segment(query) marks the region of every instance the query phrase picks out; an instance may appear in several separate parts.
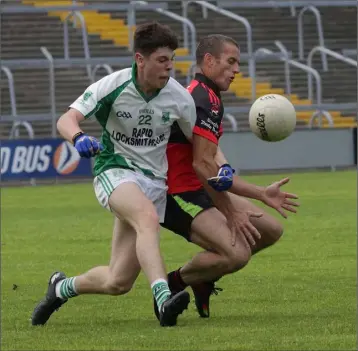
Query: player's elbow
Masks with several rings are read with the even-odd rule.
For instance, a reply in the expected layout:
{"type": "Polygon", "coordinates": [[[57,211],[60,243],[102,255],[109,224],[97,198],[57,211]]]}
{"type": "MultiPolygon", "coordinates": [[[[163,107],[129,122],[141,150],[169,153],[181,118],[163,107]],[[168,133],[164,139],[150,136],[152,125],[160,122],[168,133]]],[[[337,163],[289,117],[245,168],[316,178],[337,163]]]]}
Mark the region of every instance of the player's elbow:
{"type": "Polygon", "coordinates": [[[64,131],[66,123],[65,119],[65,115],[62,115],[58,120],[56,124],[57,130],[60,134],[62,136],[64,135],[64,131]]]}
{"type": "Polygon", "coordinates": [[[57,124],[56,124],[58,132],[66,139],[67,139],[74,134],[74,132],[78,131],[79,125],[84,119],[84,118],[83,114],[78,111],[74,109],[70,109],[58,119],[57,124]]]}
{"type": "Polygon", "coordinates": [[[192,166],[197,173],[201,170],[202,166],[202,162],[198,160],[194,160],[193,159],[192,166]]]}
{"type": "Polygon", "coordinates": [[[71,110],[69,110],[60,117],[57,122],[57,129],[61,134],[61,130],[62,130],[65,128],[69,121],[77,119],[76,118],[74,114],[71,110]]]}
{"type": "Polygon", "coordinates": [[[199,135],[195,134],[193,136],[193,160],[192,165],[197,174],[202,181],[207,179],[216,175],[218,171],[218,167],[215,161],[215,156],[217,152],[217,144],[199,135]]]}

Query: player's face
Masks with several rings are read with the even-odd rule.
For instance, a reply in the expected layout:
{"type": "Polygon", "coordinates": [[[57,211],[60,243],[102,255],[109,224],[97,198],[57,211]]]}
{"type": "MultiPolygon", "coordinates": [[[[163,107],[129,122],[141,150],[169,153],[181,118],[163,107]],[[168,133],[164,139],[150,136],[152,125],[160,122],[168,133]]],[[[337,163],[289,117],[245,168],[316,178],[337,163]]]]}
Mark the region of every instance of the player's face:
{"type": "Polygon", "coordinates": [[[212,79],[220,89],[222,91],[227,91],[234,80],[236,74],[240,73],[240,52],[238,47],[230,43],[224,43],[223,45],[221,54],[219,58],[215,58],[211,69],[212,73],[212,79]]]}
{"type": "Polygon", "coordinates": [[[149,87],[154,90],[158,89],[162,89],[166,84],[170,76],[170,73],[173,67],[174,52],[170,49],[165,47],[158,49],[149,56],[142,56],[137,62],[138,66],[140,66],[143,72],[144,80],[149,87]]]}

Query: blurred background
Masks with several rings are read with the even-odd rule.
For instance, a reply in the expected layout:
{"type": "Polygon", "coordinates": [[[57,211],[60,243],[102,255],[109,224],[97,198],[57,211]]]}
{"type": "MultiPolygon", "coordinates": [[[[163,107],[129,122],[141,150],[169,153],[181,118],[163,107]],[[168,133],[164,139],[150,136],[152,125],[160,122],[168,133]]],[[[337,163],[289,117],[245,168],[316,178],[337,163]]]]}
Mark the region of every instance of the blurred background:
{"type": "MultiPolygon", "coordinates": [[[[1,151],[1,261],[2,349],[9,350],[356,350],[357,201],[355,168],[357,159],[357,0],[265,1],[261,0],[175,1],[143,1],[1,0],[1,78],[0,129],[1,151]],[[194,53],[198,41],[203,35],[219,33],[231,36],[241,45],[241,72],[223,98],[225,106],[224,133],[220,145],[232,166],[251,183],[265,186],[288,175],[291,180],[284,190],[299,195],[301,205],[297,214],[284,221],[285,234],[278,244],[254,257],[244,270],[219,280],[224,291],[212,299],[210,320],[203,321],[197,316],[193,302],[175,330],[160,331],[152,311],[152,300],[145,277],[141,274],[132,293],[119,298],[83,296],[61,310],[46,328],[31,328],[28,321],[35,305],[44,292],[49,274],[60,269],[70,276],[79,274],[94,266],[107,264],[113,221],[112,214],[100,207],[93,192],[91,160],[81,158],[71,144],[61,139],[56,130],[56,121],[90,84],[111,72],[132,65],[132,34],[138,24],[152,20],[167,24],[175,30],[180,39],[173,76],[185,87],[192,78],[194,70],[194,53]],[[283,94],[291,100],[297,110],[297,128],[286,140],[269,144],[257,138],[249,129],[248,112],[255,99],[267,93],[283,94]]],[[[167,231],[161,230],[161,245],[168,270],[176,269],[198,252],[198,247],[167,231]]],[[[87,120],[83,126],[84,131],[98,137],[101,131],[97,120],[87,120]]]]}
{"type": "MultiPolygon", "coordinates": [[[[321,167],[348,167],[356,164],[357,84],[357,4],[355,0],[269,1],[260,0],[176,1],[142,1],[12,0],[3,0],[1,12],[1,139],[27,139],[58,138],[55,121],[88,85],[109,73],[130,66],[132,61],[132,38],[136,25],[153,20],[169,25],[180,37],[180,47],[177,51],[174,77],[186,87],[195,72],[194,54],[197,43],[203,35],[218,33],[231,36],[239,42],[241,49],[241,71],[229,91],[223,94],[225,109],[223,146],[234,166],[242,170],[254,170],[321,167]],[[248,113],[251,104],[258,97],[270,93],[283,94],[291,100],[297,111],[297,130],[288,140],[275,144],[266,144],[255,138],[249,130],[248,113]]],[[[88,121],[84,127],[88,133],[99,136],[100,128],[96,121],[88,121]]],[[[4,180],[7,173],[2,170],[4,180]]]]}

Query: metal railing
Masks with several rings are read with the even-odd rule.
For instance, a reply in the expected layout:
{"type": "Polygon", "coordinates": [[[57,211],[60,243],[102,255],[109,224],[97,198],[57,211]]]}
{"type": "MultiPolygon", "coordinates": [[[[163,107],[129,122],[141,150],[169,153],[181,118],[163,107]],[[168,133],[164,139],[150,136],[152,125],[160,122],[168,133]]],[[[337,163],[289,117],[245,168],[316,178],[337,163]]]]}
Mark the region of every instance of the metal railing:
{"type": "Polygon", "coordinates": [[[285,76],[286,94],[290,99],[291,93],[291,84],[290,65],[288,62],[289,58],[290,60],[289,54],[286,48],[281,41],[274,41],[275,45],[277,46],[281,53],[284,58],[284,68],[285,76]]]}
{"type": "Polygon", "coordinates": [[[224,119],[225,118],[230,122],[231,126],[231,131],[236,132],[238,131],[238,127],[236,118],[231,114],[229,113],[225,113],[224,115],[224,119]]]}
{"type": "Polygon", "coordinates": [[[11,139],[19,137],[19,128],[22,126],[28,131],[29,137],[33,137],[34,134],[33,129],[30,123],[26,122],[18,121],[16,121],[17,115],[17,107],[16,102],[15,87],[13,75],[11,71],[8,67],[4,66],[1,66],[1,71],[3,71],[7,78],[9,95],[10,99],[11,117],[13,121],[12,128],[11,128],[9,137],[11,139]]]}
{"type": "MultiPolygon", "coordinates": [[[[78,19],[80,23],[81,29],[82,38],[84,55],[85,58],[88,59],[90,58],[90,53],[88,41],[88,36],[87,29],[84,17],[81,13],[77,11],[74,11],[69,13],[66,17],[64,21],[64,56],[65,60],[70,58],[69,43],[68,23],[71,18],[72,18],[75,24],[77,19],[78,19]]],[[[86,66],[88,78],[91,79],[91,66],[88,65],[86,66]]]]}
{"type": "MultiPolygon", "coordinates": [[[[252,79],[252,89],[254,93],[252,97],[255,101],[257,97],[256,90],[256,64],[258,60],[263,61],[275,61],[279,60],[284,57],[283,56],[282,52],[278,53],[274,53],[272,50],[262,47],[256,50],[253,55],[253,65],[254,75],[252,79]]],[[[289,58],[291,54],[287,53],[287,57],[289,58]]],[[[289,81],[289,85],[291,84],[289,81]]]]}
{"type": "Polygon", "coordinates": [[[342,52],[343,56],[348,57],[352,57],[356,58],[357,56],[357,50],[355,49],[343,49],[342,52]]]}
{"type": "Polygon", "coordinates": [[[236,0],[217,0],[217,6],[225,8],[281,8],[302,7],[306,6],[308,1],[310,5],[317,6],[332,7],[353,6],[353,7],[357,6],[356,0],[329,0],[331,1],[323,0],[297,0],[299,1],[291,0],[256,0],[251,0],[253,1],[245,0],[240,1],[236,0]]]}
{"type": "MultiPolygon", "coordinates": [[[[16,103],[15,90],[13,86],[14,82],[13,82],[11,70],[3,65],[1,68],[10,77],[9,82],[10,99],[12,108],[12,112],[10,116],[1,116],[1,121],[15,121],[9,135],[10,139],[19,137],[19,128],[24,127],[27,131],[30,138],[34,138],[34,132],[30,122],[35,121],[47,120],[51,121],[51,131],[52,137],[56,137],[56,125],[57,119],[56,98],[56,91],[54,69],[55,67],[59,67],[63,68],[71,66],[72,59],[67,60],[67,64],[64,63],[62,59],[54,59],[48,49],[42,46],[41,50],[48,61],[41,60],[41,64],[47,62],[47,66],[49,67],[49,97],[51,108],[50,114],[24,115],[18,116],[16,110],[16,103]]],[[[228,113],[225,113],[224,118],[228,120],[231,126],[231,130],[235,132],[238,131],[238,127],[237,122],[234,116],[228,113]]],[[[93,70],[93,80],[95,80],[95,75],[99,69],[104,69],[109,74],[113,72],[113,70],[111,66],[107,64],[97,64],[93,70]]],[[[98,62],[98,59],[92,59],[86,60],[80,59],[76,59],[76,67],[82,60],[82,66],[89,62],[98,62]]],[[[38,60],[31,60],[35,67],[39,68],[38,60]]],[[[32,68],[31,62],[28,62],[27,68],[30,69],[32,68]]],[[[116,60],[122,62],[124,61],[120,59],[116,60]]],[[[22,66],[18,64],[14,67],[22,66]]]]}
{"type": "Polygon", "coordinates": [[[8,89],[9,93],[11,110],[11,114],[14,119],[17,117],[17,107],[16,102],[15,87],[13,75],[10,68],[5,65],[1,66],[1,71],[3,71],[7,78],[8,84],[8,89]]]}
{"type": "MultiPolygon", "coordinates": [[[[128,11],[128,3],[111,3],[105,4],[98,2],[99,3],[84,4],[78,5],[80,4],[65,5],[45,6],[37,7],[29,5],[16,6],[10,5],[4,5],[0,7],[0,13],[6,14],[23,13],[43,13],[61,11],[82,11],[86,10],[99,11],[128,11]]],[[[143,9],[148,10],[155,8],[167,8],[167,2],[151,2],[143,9]]]]}
{"type": "MultiPolygon", "coordinates": [[[[309,105],[294,105],[297,112],[298,111],[304,111],[321,110],[325,109],[327,110],[356,111],[357,107],[357,103],[356,102],[352,102],[350,103],[323,103],[320,105],[314,103],[309,105]]],[[[247,113],[250,109],[252,105],[250,104],[240,104],[240,106],[235,106],[225,107],[225,113],[233,114],[236,113],[247,113]]]]}
{"type": "MultiPolygon", "coordinates": [[[[316,83],[316,103],[318,106],[322,106],[322,91],[321,78],[319,73],[314,69],[297,61],[288,58],[288,52],[281,42],[277,41],[276,40],[275,44],[280,50],[280,55],[275,55],[273,51],[269,49],[265,48],[260,48],[255,51],[253,60],[255,73],[254,77],[256,77],[256,63],[257,59],[261,57],[270,56],[270,58],[285,62],[285,70],[286,94],[291,91],[291,81],[289,65],[304,71],[310,76],[314,76],[316,83]]],[[[313,121],[319,116],[319,126],[323,125],[322,124],[322,115],[326,118],[330,127],[334,125],[332,117],[329,112],[321,108],[315,111],[311,118],[310,127],[314,126],[313,125],[313,121]]],[[[252,86],[255,91],[255,100],[256,98],[256,78],[252,80],[252,86]]]]}
{"type": "MultiPolygon", "coordinates": [[[[167,10],[162,7],[157,7],[149,9],[159,13],[183,24],[184,31],[190,30],[191,34],[191,41],[190,50],[191,56],[195,57],[196,43],[196,29],[192,22],[186,18],[178,15],[173,12],[167,10]]],[[[149,3],[146,1],[131,1],[128,6],[127,17],[127,24],[129,28],[129,48],[132,52],[133,48],[133,30],[136,25],[136,9],[138,6],[143,7],[149,6],[149,3]]],[[[188,42],[184,42],[184,47],[189,49],[188,42]]]]}
{"type": "MultiPolygon", "coordinates": [[[[317,30],[319,41],[319,46],[325,47],[324,40],[323,28],[322,26],[321,15],[319,11],[316,7],[312,6],[307,6],[299,11],[297,24],[298,28],[298,41],[299,59],[304,61],[304,45],[303,22],[303,16],[308,10],[314,14],[316,20],[317,30]]],[[[321,52],[322,63],[324,70],[327,70],[328,65],[327,62],[327,58],[325,54],[321,52]]]]}
{"type": "MultiPolygon", "coordinates": [[[[338,60],[348,64],[354,67],[357,67],[357,61],[350,58],[324,47],[321,46],[317,46],[313,48],[312,49],[309,54],[307,60],[307,66],[312,68],[313,64],[312,62],[314,54],[318,52],[324,53],[338,60]]],[[[312,80],[310,74],[308,77],[308,95],[309,99],[311,99],[313,94],[312,80]]],[[[325,71],[329,70],[327,66],[324,70],[325,71]]]]}
{"type": "MultiPolygon", "coordinates": [[[[11,76],[11,69],[21,68],[22,69],[45,68],[50,68],[53,64],[53,69],[76,67],[84,67],[89,64],[98,68],[108,65],[106,69],[111,68],[110,64],[117,65],[130,65],[132,62],[132,57],[114,57],[92,58],[88,60],[81,58],[71,59],[67,60],[63,59],[54,59],[50,60],[51,53],[47,52],[47,59],[17,60],[3,60],[1,68],[3,70],[7,68],[11,76]]],[[[49,98],[51,102],[51,110],[49,113],[35,114],[18,114],[15,107],[15,112],[10,115],[1,115],[1,120],[9,122],[29,122],[31,126],[31,121],[49,121],[53,124],[52,131],[53,131],[57,120],[56,116],[58,112],[56,108],[56,102],[54,98],[56,95],[54,77],[49,79],[54,81],[52,83],[49,81],[49,98]],[[13,119],[16,114],[16,121],[13,119]]],[[[327,119],[326,110],[356,111],[356,103],[322,103],[321,99],[317,97],[317,102],[309,105],[294,105],[297,111],[316,111],[316,117],[318,112],[323,113],[327,119]]],[[[260,48],[254,53],[255,75],[252,83],[255,87],[256,93],[256,61],[261,60],[270,61],[277,60],[284,61],[288,59],[281,52],[275,53],[268,49],[264,48],[260,48]]],[[[240,103],[240,106],[232,107],[225,107],[225,118],[229,119],[233,130],[237,130],[237,124],[233,123],[232,115],[235,113],[248,112],[251,106],[250,104],[244,105],[240,103]]],[[[13,93],[12,106],[15,102],[16,107],[15,90],[16,89],[12,88],[13,93]]],[[[46,47],[41,51],[46,54],[46,47]]],[[[313,120],[309,123],[312,127],[313,120]]],[[[287,56],[290,57],[289,51],[287,56]]],[[[53,76],[51,72],[50,77],[53,76]]],[[[318,90],[318,97],[320,90],[318,90]]]]}
{"type": "MultiPolygon", "coordinates": [[[[30,121],[47,119],[52,121],[52,136],[56,131],[56,105],[55,68],[86,67],[91,82],[95,81],[97,72],[103,68],[108,74],[113,71],[111,65],[130,65],[133,59],[131,56],[118,58],[107,57],[91,58],[88,46],[88,35],[83,15],[75,12],[85,10],[110,11],[130,11],[127,4],[91,4],[79,5],[74,2],[72,6],[47,6],[43,7],[23,6],[4,6],[0,7],[0,13],[46,13],[50,11],[70,11],[65,21],[64,30],[64,59],[54,59],[49,51],[45,48],[40,48],[46,58],[34,60],[2,60],[1,69],[12,77],[11,68],[49,68],[49,99],[51,107],[51,113],[31,115],[18,115],[17,111],[15,91],[13,78],[8,79],[11,104],[11,116],[1,116],[2,120],[13,121],[15,116],[18,123],[26,128],[31,127],[30,121]],[[81,21],[82,36],[85,58],[76,59],[70,58],[68,39],[68,22],[71,18],[81,21]]],[[[188,1],[187,6],[193,2],[201,5],[204,15],[210,10],[241,22],[246,27],[248,52],[241,54],[241,61],[249,63],[249,73],[252,80],[252,100],[256,99],[256,59],[266,59],[283,61],[285,65],[285,78],[286,92],[291,93],[290,66],[294,66],[302,69],[308,67],[290,59],[290,53],[276,42],[281,52],[275,53],[262,47],[253,54],[252,49],[252,32],[250,23],[245,18],[204,1],[188,1]]],[[[321,100],[321,81],[312,73],[317,71],[312,68],[311,74],[306,70],[311,81],[311,91],[311,100],[313,95],[312,88],[312,74],[316,81],[316,104],[295,106],[298,111],[304,109],[308,111],[314,109],[321,113],[325,114],[327,109],[333,108],[331,104],[323,104],[321,100]]],[[[248,2],[242,1],[231,2],[232,7],[253,7],[260,2],[260,7],[273,7],[273,2],[276,7],[299,6],[307,5],[306,1],[252,1],[248,2]]],[[[177,18],[188,19],[166,10],[168,4],[163,2],[151,3],[141,1],[140,9],[146,11],[154,11],[164,14],[169,13],[177,18]]],[[[195,64],[193,55],[176,57],[176,61],[194,61],[186,77],[188,84],[194,72],[195,64]]],[[[347,1],[341,0],[335,5],[331,1],[329,6],[354,6],[355,1],[347,1]]],[[[230,111],[227,107],[225,116],[229,119],[233,129],[238,128],[230,111]]],[[[186,21],[178,20],[183,23],[184,39],[188,48],[188,39],[188,25],[185,25],[186,21]]],[[[196,44],[196,33],[195,26],[189,51],[193,54],[196,44]]],[[[335,104],[334,109],[344,109],[355,110],[349,104],[335,104]]],[[[309,4],[318,5],[319,1],[312,0],[309,4]]],[[[302,23],[303,11],[300,18],[302,23]]],[[[135,6],[134,9],[134,21],[135,19],[135,6]]],[[[317,20],[317,28],[320,26],[317,20]]]]}
{"type": "MultiPolygon", "coordinates": [[[[195,3],[199,5],[204,9],[205,8],[212,11],[220,14],[224,16],[232,19],[244,25],[246,30],[247,46],[247,52],[249,59],[248,64],[249,62],[249,74],[251,78],[253,74],[253,69],[252,56],[253,52],[252,33],[252,28],[248,20],[244,17],[238,15],[226,10],[205,1],[183,1],[182,4],[183,13],[183,17],[188,18],[188,7],[191,3],[195,3]]],[[[187,45],[188,37],[187,39],[188,34],[184,31],[184,46],[187,45]]]]}
{"type": "Polygon", "coordinates": [[[52,55],[48,50],[46,47],[41,47],[40,49],[43,54],[46,58],[48,62],[49,72],[49,101],[51,108],[51,114],[52,124],[51,133],[53,138],[57,137],[56,136],[56,97],[55,76],[54,59],[52,55]]]}
{"type": "MultiPolygon", "coordinates": [[[[11,115],[1,116],[2,121],[15,121],[27,122],[45,120],[50,120],[52,136],[56,137],[57,108],[56,103],[55,69],[78,67],[86,67],[88,64],[94,67],[91,73],[91,83],[96,79],[96,75],[99,70],[103,69],[109,74],[114,71],[111,65],[123,65],[130,66],[133,60],[132,56],[122,57],[114,57],[92,58],[87,59],[79,58],[66,59],[58,58],[54,58],[50,52],[46,47],[41,47],[41,51],[45,58],[46,59],[36,59],[4,60],[1,61],[1,70],[8,76],[9,91],[11,106],[11,115]],[[24,69],[45,68],[49,68],[49,98],[50,112],[45,114],[30,114],[20,115],[17,113],[16,102],[16,98],[13,75],[11,70],[18,68],[24,69]]],[[[176,61],[182,61],[187,60],[187,57],[178,57],[176,61]]],[[[190,72],[188,72],[187,80],[189,80],[190,74],[190,72]]]]}
{"type": "Polygon", "coordinates": [[[101,69],[104,69],[108,75],[113,73],[114,71],[112,67],[110,65],[106,64],[97,64],[93,69],[91,73],[91,82],[93,83],[97,80],[96,77],[97,72],[101,69]]]}
{"type": "MultiPolygon", "coordinates": [[[[44,6],[40,7],[30,6],[10,6],[6,5],[0,7],[0,13],[6,14],[17,13],[44,13],[60,11],[70,11],[64,21],[64,27],[63,31],[64,37],[63,41],[64,49],[64,59],[70,59],[69,44],[69,38],[68,21],[72,18],[75,25],[79,19],[81,27],[82,41],[85,60],[91,58],[88,40],[88,36],[86,24],[84,16],[79,12],[84,10],[107,11],[127,11],[128,17],[133,5],[128,6],[128,4],[104,4],[100,3],[94,4],[79,4],[74,0],[71,5],[55,6],[44,6]]],[[[132,3],[141,3],[141,9],[145,11],[159,10],[163,10],[167,8],[167,2],[162,2],[148,3],[144,1],[132,1],[132,3]]],[[[88,79],[91,81],[93,76],[93,71],[90,65],[86,65],[88,79]]],[[[131,30],[129,30],[129,43],[134,42],[131,34],[131,30]]],[[[197,40],[194,37],[193,40],[197,40]]]]}
{"type": "MultiPolygon", "coordinates": [[[[167,11],[163,9],[157,9],[156,12],[160,13],[169,17],[175,20],[179,21],[183,23],[183,28],[190,29],[191,33],[191,38],[190,53],[194,60],[195,57],[196,49],[197,38],[196,40],[196,29],[194,25],[191,21],[184,17],[178,15],[172,12],[167,11]]],[[[189,49],[189,46],[184,46],[184,47],[189,49]]]]}
{"type": "Polygon", "coordinates": [[[32,126],[29,122],[25,121],[14,121],[14,122],[10,131],[9,135],[9,139],[17,139],[19,136],[19,131],[22,126],[26,131],[30,139],[34,139],[35,136],[34,131],[32,126]]]}

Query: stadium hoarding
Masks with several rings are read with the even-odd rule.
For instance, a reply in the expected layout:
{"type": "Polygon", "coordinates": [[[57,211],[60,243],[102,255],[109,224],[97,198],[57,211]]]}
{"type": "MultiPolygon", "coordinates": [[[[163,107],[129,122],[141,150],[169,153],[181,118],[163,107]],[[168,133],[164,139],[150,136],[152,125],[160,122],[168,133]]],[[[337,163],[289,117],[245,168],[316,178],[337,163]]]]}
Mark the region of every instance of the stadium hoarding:
{"type": "Polygon", "coordinates": [[[91,160],[82,158],[72,144],[62,139],[52,139],[11,140],[7,141],[2,141],[1,146],[1,180],[21,180],[41,178],[92,177],[92,167],[91,160]]]}

